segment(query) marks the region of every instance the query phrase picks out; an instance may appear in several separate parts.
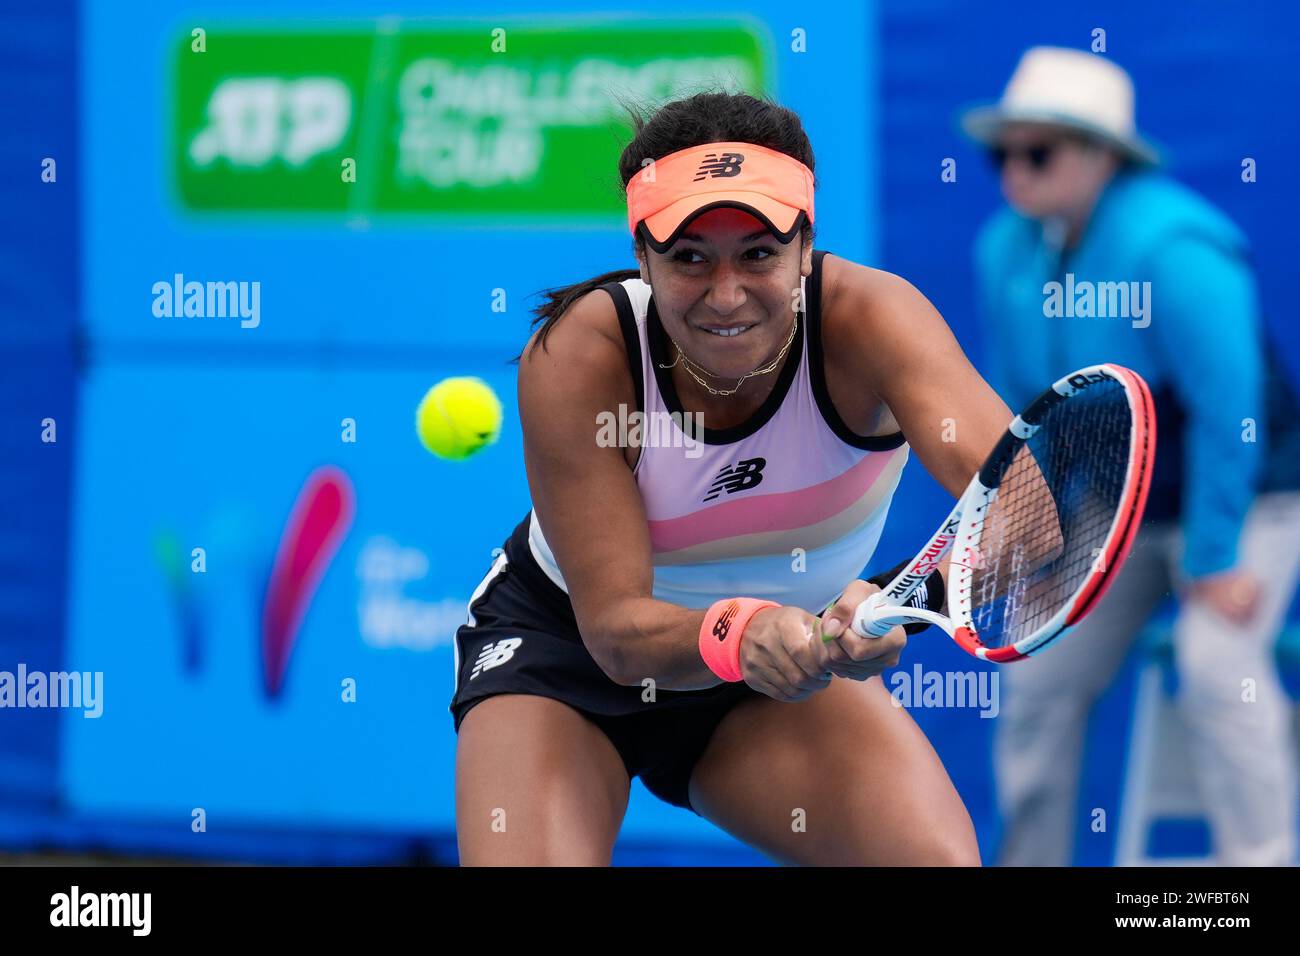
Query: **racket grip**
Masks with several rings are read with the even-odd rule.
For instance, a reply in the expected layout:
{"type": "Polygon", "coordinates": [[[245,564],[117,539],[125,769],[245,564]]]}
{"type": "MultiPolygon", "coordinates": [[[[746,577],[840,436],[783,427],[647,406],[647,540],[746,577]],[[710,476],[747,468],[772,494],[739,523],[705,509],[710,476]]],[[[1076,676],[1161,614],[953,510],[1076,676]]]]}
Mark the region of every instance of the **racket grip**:
{"type": "Polygon", "coordinates": [[[894,627],[896,623],[883,621],[878,619],[879,610],[884,606],[884,592],[878,591],[873,593],[860,604],[855,612],[851,626],[854,631],[866,637],[877,638],[883,637],[894,627]]]}

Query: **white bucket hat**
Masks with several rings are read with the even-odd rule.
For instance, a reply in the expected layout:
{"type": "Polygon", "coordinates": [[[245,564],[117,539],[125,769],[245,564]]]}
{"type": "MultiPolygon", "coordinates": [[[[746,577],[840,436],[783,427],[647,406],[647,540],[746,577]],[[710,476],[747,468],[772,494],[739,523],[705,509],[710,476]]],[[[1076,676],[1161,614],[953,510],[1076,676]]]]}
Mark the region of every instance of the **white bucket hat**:
{"type": "Polygon", "coordinates": [[[1082,132],[1109,145],[1138,164],[1152,165],[1160,161],[1156,149],[1137,134],[1134,118],[1134,88],[1127,71],[1102,56],[1078,50],[1046,46],[1030,48],[1022,56],[998,104],[977,107],[963,114],[962,127],[972,139],[991,146],[997,143],[1003,127],[1011,123],[1032,123],[1082,132]]]}

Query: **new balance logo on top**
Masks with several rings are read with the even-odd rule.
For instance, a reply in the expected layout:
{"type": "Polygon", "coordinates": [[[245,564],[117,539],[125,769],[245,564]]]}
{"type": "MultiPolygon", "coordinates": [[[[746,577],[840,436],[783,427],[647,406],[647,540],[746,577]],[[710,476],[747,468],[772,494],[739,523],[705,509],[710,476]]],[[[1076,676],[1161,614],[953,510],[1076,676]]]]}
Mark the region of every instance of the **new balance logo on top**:
{"type": "Polygon", "coordinates": [[[726,466],[719,471],[709,490],[709,494],[701,500],[706,502],[718,497],[724,490],[729,494],[757,486],[762,480],[762,470],[766,464],[766,459],[759,457],[751,459],[741,460],[736,466],[726,466]]]}
{"type": "Polygon", "coordinates": [[[699,181],[708,177],[734,177],[739,175],[744,158],[743,154],[732,152],[718,153],[706,153],[706,159],[699,167],[693,181],[699,181]]]}
{"type": "Polygon", "coordinates": [[[479,676],[482,671],[499,666],[510,660],[514,655],[515,650],[522,644],[522,638],[514,637],[486,644],[482,649],[475,663],[471,676],[471,680],[479,676]]]}

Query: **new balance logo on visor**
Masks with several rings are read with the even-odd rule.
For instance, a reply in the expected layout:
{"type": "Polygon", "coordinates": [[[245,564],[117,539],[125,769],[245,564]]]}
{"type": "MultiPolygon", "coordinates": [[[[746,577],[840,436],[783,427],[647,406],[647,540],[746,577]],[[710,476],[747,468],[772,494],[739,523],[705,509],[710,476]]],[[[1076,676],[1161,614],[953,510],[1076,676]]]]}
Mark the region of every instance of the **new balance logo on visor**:
{"type": "Polygon", "coordinates": [[[740,174],[744,158],[743,154],[730,152],[720,154],[714,153],[706,153],[706,159],[699,167],[693,181],[697,182],[708,177],[734,177],[740,174]]]}
{"type": "Polygon", "coordinates": [[[481,650],[471,674],[471,680],[479,676],[482,671],[496,667],[509,661],[522,643],[522,638],[514,637],[486,644],[481,650]]]}
{"type": "Polygon", "coordinates": [[[725,490],[727,494],[745,490],[758,485],[762,479],[762,470],[766,464],[765,458],[757,458],[742,460],[734,466],[724,466],[715,478],[709,490],[709,494],[701,500],[706,502],[714,499],[725,490]]]}

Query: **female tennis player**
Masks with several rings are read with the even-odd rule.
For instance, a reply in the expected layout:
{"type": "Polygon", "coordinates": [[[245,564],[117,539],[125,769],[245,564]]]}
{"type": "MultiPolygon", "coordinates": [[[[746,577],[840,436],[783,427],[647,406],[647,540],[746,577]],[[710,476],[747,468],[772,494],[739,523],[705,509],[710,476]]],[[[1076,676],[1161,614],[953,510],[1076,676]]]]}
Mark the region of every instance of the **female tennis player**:
{"type": "Polygon", "coordinates": [[[954,497],[960,494],[1012,416],[970,364],[939,313],[904,279],[813,248],[815,156],[796,113],[749,95],[705,93],[665,105],[637,128],[619,163],[638,269],[613,272],[549,294],[520,362],[518,394],[532,507],[471,599],[469,619],[456,636],[457,831],[463,865],[609,864],[634,775],[662,800],[691,810],[778,861],[791,864],[979,865],[971,818],[931,745],[878,675],[899,662],[905,627],[873,640],[846,627],[859,603],[880,585],[857,577],[871,558],[910,450],[954,497]],[[612,442],[608,423],[638,419],[648,424],[612,442]]]}

